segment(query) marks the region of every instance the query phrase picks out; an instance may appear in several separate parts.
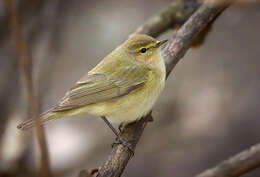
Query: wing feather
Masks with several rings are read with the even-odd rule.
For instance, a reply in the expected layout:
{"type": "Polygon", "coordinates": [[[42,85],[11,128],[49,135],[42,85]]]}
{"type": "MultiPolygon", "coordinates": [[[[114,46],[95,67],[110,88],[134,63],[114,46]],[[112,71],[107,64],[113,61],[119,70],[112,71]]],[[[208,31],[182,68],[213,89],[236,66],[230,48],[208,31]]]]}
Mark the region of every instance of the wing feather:
{"type": "Polygon", "coordinates": [[[114,70],[109,70],[90,72],[87,75],[77,82],[75,86],[68,91],[63,99],[59,103],[59,104],[54,107],[53,111],[62,111],[69,110],[77,108],[91,104],[113,99],[121,97],[138,88],[143,85],[148,78],[149,72],[149,68],[141,65],[134,64],[130,62],[126,62],[122,65],[123,64],[114,63],[117,65],[117,69],[113,71],[114,70]]]}

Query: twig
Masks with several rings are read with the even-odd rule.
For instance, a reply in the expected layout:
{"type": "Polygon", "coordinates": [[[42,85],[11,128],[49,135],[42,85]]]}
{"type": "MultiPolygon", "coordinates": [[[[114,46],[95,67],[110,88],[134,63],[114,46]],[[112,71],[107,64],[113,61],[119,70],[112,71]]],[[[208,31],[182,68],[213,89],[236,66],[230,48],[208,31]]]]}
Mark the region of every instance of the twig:
{"type": "MultiPolygon", "coordinates": [[[[203,4],[175,34],[170,39],[168,44],[163,51],[163,55],[165,60],[167,71],[167,77],[178,62],[184,55],[195,39],[198,35],[211,21],[215,17],[224,9],[225,5],[210,7],[204,4],[203,4]]],[[[104,165],[99,169],[98,177],[119,177],[122,173],[131,157],[131,153],[128,149],[121,145],[118,145],[113,147],[112,151],[104,165]]],[[[126,140],[132,143],[134,148],[141,136],[146,125],[148,120],[151,119],[151,115],[148,115],[137,122],[127,125],[123,130],[121,136],[126,140]]]]}
{"type": "Polygon", "coordinates": [[[8,0],[7,5],[10,17],[10,25],[12,36],[14,37],[16,44],[16,48],[18,56],[17,58],[18,62],[18,68],[22,85],[24,88],[26,92],[28,100],[29,108],[29,110],[33,117],[36,121],[36,129],[37,139],[40,146],[41,156],[41,163],[40,176],[45,177],[49,177],[51,176],[50,171],[48,153],[48,151],[46,143],[45,136],[43,128],[40,124],[38,119],[39,111],[37,98],[34,91],[31,73],[30,70],[30,63],[29,56],[28,47],[23,36],[16,8],[16,5],[14,0],[8,0]]]}
{"type": "Polygon", "coordinates": [[[215,167],[207,170],[195,176],[196,177],[238,177],[258,167],[260,167],[260,143],[258,144],[251,147],[251,148],[244,151],[236,155],[225,161],[224,161],[215,167]]]}

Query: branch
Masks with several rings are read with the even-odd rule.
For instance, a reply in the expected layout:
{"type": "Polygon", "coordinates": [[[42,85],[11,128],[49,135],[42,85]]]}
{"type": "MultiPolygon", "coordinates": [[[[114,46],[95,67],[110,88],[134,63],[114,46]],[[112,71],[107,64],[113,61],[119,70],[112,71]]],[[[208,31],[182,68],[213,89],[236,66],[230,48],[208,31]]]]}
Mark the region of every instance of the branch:
{"type": "Polygon", "coordinates": [[[222,2],[224,3],[212,5],[203,4],[188,20],[177,32],[173,34],[171,38],[169,40],[168,44],[164,49],[163,53],[163,57],[165,61],[167,76],[168,77],[170,73],[174,68],[182,57],[184,56],[186,52],[202,31],[230,4],[222,2]]]}
{"type": "MultiPolygon", "coordinates": [[[[203,4],[200,7],[189,19],[170,39],[168,44],[163,51],[163,57],[164,57],[167,70],[167,77],[178,62],[184,55],[195,39],[202,30],[223,10],[226,5],[210,6],[203,4]]],[[[120,144],[113,147],[112,151],[104,165],[100,167],[97,177],[119,177],[123,172],[127,164],[131,157],[131,152],[126,148],[120,144]]],[[[124,139],[132,143],[134,150],[139,140],[148,121],[152,119],[151,114],[143,118],[139,121],[126,125],[121,134],[124,139]]],[[[136,33],[147,33],[151,35],[156,36],[166,28],[159,28],[155,27],[159,24],[164,22],[156,22],[148,21],[144,26],[139,28],[136,33]],[[146,24],[151,24],[151,30],[148,30],[149,26],[146,24]]],[[[167,24],[171,24],[168,21],[167,24]]]]}
{"type": "Polygon", "coordinates": [[[30,64],[28,47],[23,36],[21,27],[17,12],[16,5],[14,0],[8,0],[7,3],[8,10],[10,17],[10,25],[11,33],[16,43],[17,57],[18,68],[20,77],[21,83],[24,88],[26,92],[27,97],[29,106],[29,110],[33,117],[36,121],[36,133],[38,138],[37,139],[39,143],[40,147],[41,155],[41,163],[40,176],[45,177],[49,177],[50,175],[50,171],[48,153],[44,131],[42,126],[40,126],[40,123],[38,119],[39,111],[38,102],[33,86],[32,78],[30,70],[30,64]]]}
{"type": "Polygon", "coordinates": [[[170,6],[166,8],[161,12],[153,16],[145,23],[136,30],[133,34],[146,34],[150,36],[156,37],[167,30],[172,27],[172,28],[176,26],[182,25],[199,6],[198,2],[195,0],[174,0],[174,1],[170,6]]]}
{"type": "Polygon", "coordinates": [[[199,174],[194,177],[237,177],[242,175],[246,173],[251,170],[256,169],[254,168],[260,167],[260,143],[258,144],[251,147],[251,148],[244,151],[240,153],[221,163],[215,167],[210,169],[206,170],[200,174],[199,174]]]}

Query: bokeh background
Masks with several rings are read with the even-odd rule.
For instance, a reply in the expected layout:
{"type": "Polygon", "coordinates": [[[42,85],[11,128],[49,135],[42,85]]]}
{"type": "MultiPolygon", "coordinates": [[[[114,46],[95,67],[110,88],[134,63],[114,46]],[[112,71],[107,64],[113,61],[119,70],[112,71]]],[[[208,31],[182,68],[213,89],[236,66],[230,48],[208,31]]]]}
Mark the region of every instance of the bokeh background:
{"type": "MultiPolygon", "coordinates": [[[[259,142],[260,138],[260,57],[260,4],[255,3],[249,4],[243,3],[229,8],[215,21],[210,32],[201,48],[191,49],[179,63],[168,79],[166,87],[153,110],[154,122],[148,125],[137,147],[135,155],[128,165],[123,176],[138,176],[189,177],[217,164],[223,160],[259,142]]],[[[30,51],[30,55],[33,60],[32,69],[34,82],[39,100],[41,112],[49,108],[56,103],[75,82],[124,40],[151,16],[170,4],[171,0],[150,1],[146,0],[98,0],[73,0],[25,0],[16,2],[23,32],[30,51]]],[[[36,176],[39,168],[39,149],[34,131],[22,132],[16,129],[17,124],[28,118],[26,97],[19,81],[17,69],[15,42],[11,36],[6,5],[2,0],[0,6],[0,140],[0,176],[36,176]]],[[[88,115],[57,120],[47,124],[45,128],[53,176],[62,177],[77,176],[80,170],[96,168],[105,161],[111,149],[110,145],[114,139],[114,135],[101,119],[88,115]]],[[[249,177],[260,176],[260,170],[255,170],[244,176],[249,177]]],[[[170,36],[173,31],[168,31],[159,38],[164,39],[170,36]]]]}

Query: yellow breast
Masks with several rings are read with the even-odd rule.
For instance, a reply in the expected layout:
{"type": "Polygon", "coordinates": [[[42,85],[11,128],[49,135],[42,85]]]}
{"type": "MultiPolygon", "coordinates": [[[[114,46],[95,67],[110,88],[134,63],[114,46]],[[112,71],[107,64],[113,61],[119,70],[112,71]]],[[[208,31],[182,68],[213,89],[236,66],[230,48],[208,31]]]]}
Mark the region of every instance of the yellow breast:
{"type": "Polygon", "coordinates": [[[113,123],[117,123],[119,124],[124,122],[125,123],[131,122],[139,119],[150,112],[153,106],[158,98],[164,87],[165,83],[165,76],[166,74],[165,69],[165,65],[162,58],[159,52],[160,61],[159,59],[158,67],[149,73],[149,78],[145,84],[141,87],[131,92],[127,95],[113,101],[108,101],[100,103],[93,105],[92,112],[90,109],[90,113],[101,116],[106,116],[109,121],[113,123]]]}
{"type": "Polygon", "coordinates": [[[166,74],[164,61],[161,56],[161,52],[158,52],[158,56],[159,60],[157,60],[156,68],[154,68],[150,71],[148,79],[144,85],[124,96],[115,100],[106,101],[94,104],[89,105],[85,107],[79,109],[72,113],[76,115],[86,113],[92,114],[98,116],[105,116],[110,122],[119,124],[122,123],[127,123],[132,122],[139,119],[149,113],[158,98],[164,87],[165,83],[165,78],[166,74]]]}

